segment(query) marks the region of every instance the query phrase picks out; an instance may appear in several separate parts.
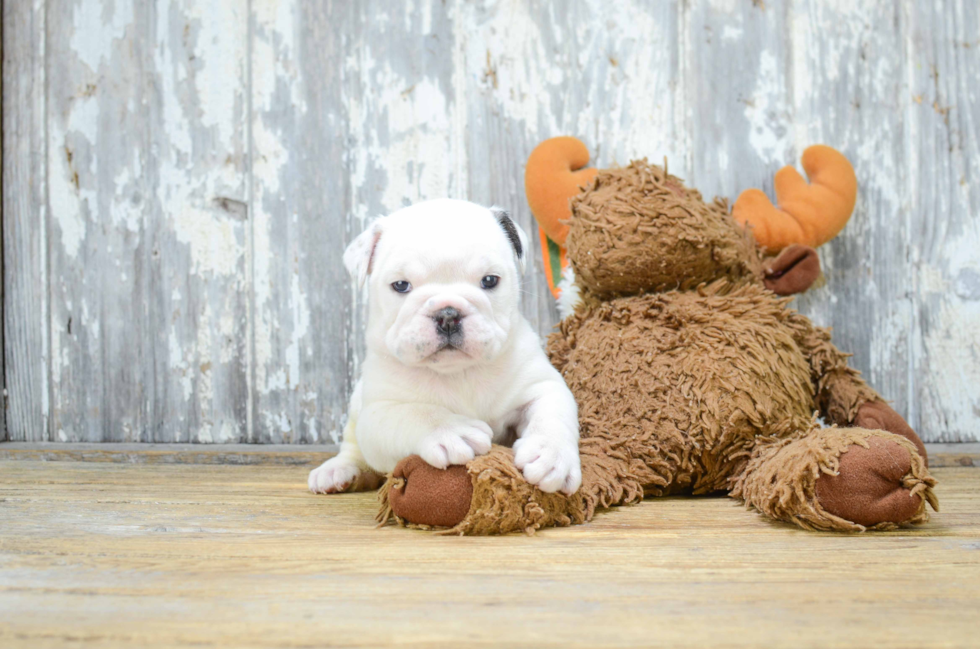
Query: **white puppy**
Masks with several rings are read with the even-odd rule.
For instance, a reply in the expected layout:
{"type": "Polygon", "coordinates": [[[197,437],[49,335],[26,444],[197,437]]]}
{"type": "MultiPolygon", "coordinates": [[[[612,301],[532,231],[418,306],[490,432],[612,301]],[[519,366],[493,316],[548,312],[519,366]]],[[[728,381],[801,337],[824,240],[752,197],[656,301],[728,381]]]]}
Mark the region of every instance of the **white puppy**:
{"type": "Polygon", "coordinates": [[[520,279],[528,252],[528,237],[502,210],[485,208],[465,201],[442,199],[407,207],[376,221],[350,244],[344,255],[345,266],[360,283],[369,280],[369,311],[366,360],[349,406],[349,418],[339,454],[311,472],[307,483],[314,493],[335,493],[350,489],[364,471],[390,472],[401,459],[416,453],[435,468],[463,464],[516,434],[515,463],[529,482],[548,492],[575,493],[581,482],[577,405],[559,373],[551,366],[534,331],[519,311],[520,279]]]}

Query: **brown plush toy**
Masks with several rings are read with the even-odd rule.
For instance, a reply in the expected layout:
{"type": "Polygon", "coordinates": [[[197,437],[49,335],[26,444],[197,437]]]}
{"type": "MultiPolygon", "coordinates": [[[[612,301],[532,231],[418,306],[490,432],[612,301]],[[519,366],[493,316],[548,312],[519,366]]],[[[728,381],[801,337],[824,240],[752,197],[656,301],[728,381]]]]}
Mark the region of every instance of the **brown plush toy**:
{"type": "Polygon", "coordinates": [[[813,248],[837,235],[850,215],[857,192],[853,171],[845,158],[829,147],[811,147],[802,158],[812,184],[784,168],[777,177],[778,210],[756,189],[742,194],[731,215],[725,201],[708,202],[661,167],[637,160],[625,168],[583,171],[589,152],[575,138],[558,138],[541,143],[527,162],[527,198],[553,248],[565,243],[577,294],[575,309],[548,340],[548,353],[576,397],[580,410],[583,487],[574,495],[546,494],[528,484],[514,466],[511,449],[500,446],[466,465],[439,471],[415,456],[400,462],[382,489],[382,519],[460,534],[496,534],[587,522],[598,509],[637,502],[646,496],[725,491],[766,516],[812,530],[888,529],[927,520],[926,503],[937,507],[923,445],[913,430],[848,364],[826,331],[786,306],[790,295],[807,289],[821,273],[813,248]]]}

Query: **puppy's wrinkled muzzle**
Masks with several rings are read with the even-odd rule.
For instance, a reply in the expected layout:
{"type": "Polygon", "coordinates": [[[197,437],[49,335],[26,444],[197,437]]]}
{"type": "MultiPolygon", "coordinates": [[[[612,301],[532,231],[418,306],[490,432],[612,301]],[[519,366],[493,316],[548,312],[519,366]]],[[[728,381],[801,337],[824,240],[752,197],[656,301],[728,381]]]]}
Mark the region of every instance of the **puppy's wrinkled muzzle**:
{"type": "Polygon", "coordinates": [[[462,316],[459,310],[453,307],[445,307],[436,312],[432,317],[435,322],[437,331],[442,335],[448,337],[461,333],[461,327],[462,316]]]}

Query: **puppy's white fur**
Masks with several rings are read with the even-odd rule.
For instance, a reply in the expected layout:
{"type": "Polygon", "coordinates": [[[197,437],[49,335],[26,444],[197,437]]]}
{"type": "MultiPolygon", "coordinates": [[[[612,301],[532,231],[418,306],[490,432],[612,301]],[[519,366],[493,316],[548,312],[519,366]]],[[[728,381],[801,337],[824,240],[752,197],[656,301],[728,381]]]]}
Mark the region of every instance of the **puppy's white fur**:
{"type": "Polygon", "coordinates": [[[351,398],[348,421],[339,454],[310,473],[309,488],[318,494],[345,491],[363,471],[390,472],[401,459],[416,453],[436,468],[465,463],[516,433],[515,463],[528,481],[546,492],[575,493],[581,482],[577,405],[559,373],[551,366],[534,331],[519,311],[520,278],[528,252],[528,236],[502,212],[463,201],[443,199],[413,205],[374,222],[344,253],[345,264],[359,282],[369,281],[369,310],[366,357],[361,378],[351,398]],[[448,307],[458,311],[459,332],[450,336],[438,328],[434,317],[448,307]],[[481,281],[489,275],[500,278],[493,289],[484,288],[481,281]],[[409,292],[400,294],[392,287],[394,282],[410,282],[409,292]]]}

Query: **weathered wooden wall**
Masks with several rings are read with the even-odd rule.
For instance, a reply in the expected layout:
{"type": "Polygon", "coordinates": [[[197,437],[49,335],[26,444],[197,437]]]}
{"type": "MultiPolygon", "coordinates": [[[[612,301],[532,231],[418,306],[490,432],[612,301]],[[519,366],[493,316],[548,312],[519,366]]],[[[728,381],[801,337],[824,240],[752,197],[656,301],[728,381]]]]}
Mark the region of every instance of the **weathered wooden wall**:
{"type": "MultiPolygon", "coordinates": [[[[576,134],[588,142],[600,166],[668,155],[671,169],[708,194],[733,196],[748,186],[771,188],[772,174],[811,143],[826,142],[843,150],[855,164],[862,188],[855,216],[843,235],[821,251],[829,284],[797,301],[801,310],[835,329],[835,340],[928,441],[980,440],[980,8],[975,0],[896,3],[873,0],[562,2],[219,0],[25,0],[4,3],[3,208],[6,419],[13,440],[99,441],[308,442],[335,440],[362,348],[363,297],[353,290],[340,264],[341,251],[369,218],[415,200],[446,195],[508,206],[533,231],[522,188],[523,161],[536,143],[555,134],[576,134]]],[[[544,333],[557,317],[536,262],[522,307],[544,333]]]]}
{"type": "MultiPolygon", "coordinates": [[[[0,411],[0,442],[8,441],[8,435],[6,423],[6,393],[5,390],[0,394],[2,397],[0,411]]],[[[2,347],[3,339],[3,327],[4,323],[3,312],[4,301],[3,300],[3,281],[0,279],[0,347],[2,347]]],[[[0,243],[2,243],[3,221],[3,205],[2,198],[0,198],[0,243]]],[[[0,353],[0,377],[5,376],[4,365],[4,354],[0,353]]],[[[3,246],[0,244],[0,278],[2,279],[3,260],[3,246]]],[[[3,157],[3,146],[2,137],[0,137],[0,169],[2,169],[3,157]]],[[[3,49],[2,38],[0,38],[0,62],[3,58],[3,49]]],[[[0,174],[0,197],[2,197],[3,190],[2,174],[0,174]]],[[[0,84],[0,103],[2,103],[2,84],[0,84]]],[[[2,113],[2,108],[0,108],[0,113],[2,113]]]]}

